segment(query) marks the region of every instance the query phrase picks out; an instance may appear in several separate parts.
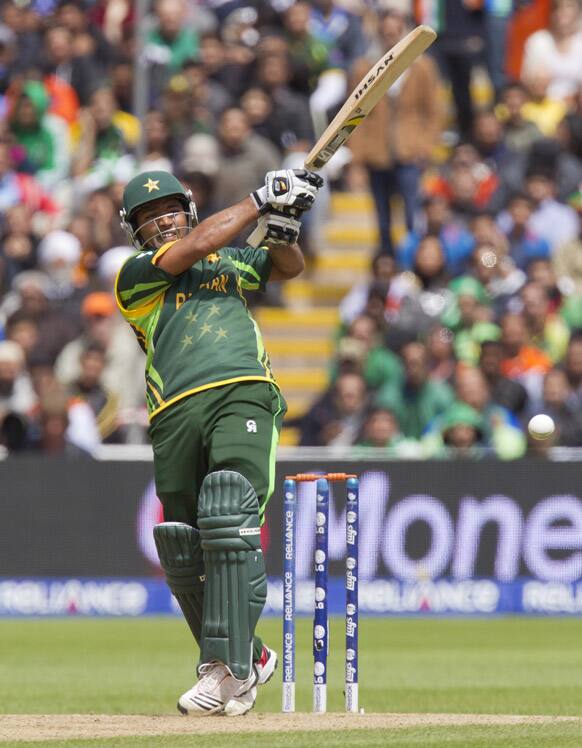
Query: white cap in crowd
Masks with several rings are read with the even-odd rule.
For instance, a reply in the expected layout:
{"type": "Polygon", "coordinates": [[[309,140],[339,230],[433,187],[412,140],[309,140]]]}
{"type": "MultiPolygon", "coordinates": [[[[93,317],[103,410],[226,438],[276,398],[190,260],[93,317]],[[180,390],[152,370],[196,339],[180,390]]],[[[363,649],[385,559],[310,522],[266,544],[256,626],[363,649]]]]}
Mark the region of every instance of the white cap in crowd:
{"type": "Polygon", "coordinates": [[[218,144],[215,138],[208,134],[200,133],[191,136],[185,141],[181,166],[182,171],[187,172],[200,172],[210,177],[214,176],[218,172],[220,158],[218,144]]]}
{"type": "Polygon", "coordinates": [[[79,239],[71,233],[61,230],[53,230],[46,234],[39,244],[38,251],[39,264],[43,267],[49,266],[59,262],[69,265],[73,265],[79,262],[81,255],[81,245],[79,239]]]}
{"type": "Polygon", "coordinates": [[[0,341],[0,362],[4,363],[5,362],[14,364],[23,367],[25,360],[24,352],[19,344],[13,341],[6,340],[4,341],[0,341]]]}
{"type": "Polygon", "coordinates": [[[126,260],[135,253],[134,249],[128,246],[116,246],[106,251],[100,258],[97,265],[97,271],[99,278],[112,287],[119,271],[126,260]]]}

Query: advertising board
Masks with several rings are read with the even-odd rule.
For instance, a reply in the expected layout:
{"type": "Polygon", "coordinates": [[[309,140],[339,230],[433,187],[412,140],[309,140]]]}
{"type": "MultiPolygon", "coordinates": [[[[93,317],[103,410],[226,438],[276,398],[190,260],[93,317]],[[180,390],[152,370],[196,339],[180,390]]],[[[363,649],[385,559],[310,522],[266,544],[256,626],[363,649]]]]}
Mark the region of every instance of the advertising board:
{"type": "MultiPolygon", "coordinates": [[[[301,471],[345,470],[360,475],[359,579],[361,612],[373,615],[488,615],[504,613],[551,614],[582,614],[582,494],[577,463],[467,461],[463,462],[367,462],[301,463],[301,471]]],[[[0,615],[138,615],[176,611],[160,570],[152,537],[152,527],[164,518],[152,479],[152,464],[144,462],[51,461],[22,458],[0,462],[0,615]]],[[[310,615],[313,608],[313,564],[315,537],[315,485],[299,484],[297,511],[297,545],[298,609],[310,615]]],[[[266,614],[280,614],[282,603],[282,481],[285,474],[296,472],[297,464],[279,463],[275,493],[269,504],[262,538],[270,580],[266,614]]],[[[330,613],[343,610],[345,541],[345,488],[333,483],[330,494],[330,613]]]]}

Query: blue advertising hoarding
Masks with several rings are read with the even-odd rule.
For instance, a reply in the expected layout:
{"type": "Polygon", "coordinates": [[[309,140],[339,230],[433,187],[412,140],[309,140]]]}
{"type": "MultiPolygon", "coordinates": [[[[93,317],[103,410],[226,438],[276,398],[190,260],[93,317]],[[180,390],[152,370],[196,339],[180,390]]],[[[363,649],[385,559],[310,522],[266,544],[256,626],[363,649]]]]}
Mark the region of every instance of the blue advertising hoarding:
{"type": "MultiPolygon", "coordinates": [[[[402,463],[354,462],[279,464],[276,491],[269,504],[262,538],[270,580],[266,614],[280,615],[282,602],[283,537],[282,476],[297,470],[345,470],[360,475],[360,611],[367,615],[493,615],[511,613],[567,615],[582,615],[582,504],[578,464],[525,461],[510,463],[483,461],[402,463]]],[[[163,580],[152,539],[152,527],[164,518],[152,481],[151,463],[50,461],[19,458],[0,463],[0,616],[109,615],[172,614],[176,609],[163,580]]],[[[298,494],[297,609],[308,616],[313,613],[313,571],[315,511],[314,484],[300,484],[298,494]]],[[[340,614],[344,611],[345,489],[334,483],[330,496],[330,612],[340,614]]]]}
{"type": "MultiPolygon", "coordinates": [[[[379,579],[360,583],[359,605],[361,614],[377,616],[441,615],[482,616],[505,614],[556,615],[582,615],[582,583],[543,582],[523,579],[505,583],[492,580],[475,580],[457,581],[442,579],[423,582],[406,582],[379,579]]],[[[179,614],[179,609],[163,580],[147,578],[60,578],[0,578],[0,617],[51,617],[102,616],[107,617],[179,614]]],[[[330,615],[345,615],[345,588],[343,579],[335,577],[329,580],[328,603],[330,615]]],[[[281,617],[282,612],[282,582],[280,578],[270,578],[264,615],[281,617]]],[[[312,616],[314,611],[314,582],[303,581],[297,586],[297,615],[312,616]]]]}

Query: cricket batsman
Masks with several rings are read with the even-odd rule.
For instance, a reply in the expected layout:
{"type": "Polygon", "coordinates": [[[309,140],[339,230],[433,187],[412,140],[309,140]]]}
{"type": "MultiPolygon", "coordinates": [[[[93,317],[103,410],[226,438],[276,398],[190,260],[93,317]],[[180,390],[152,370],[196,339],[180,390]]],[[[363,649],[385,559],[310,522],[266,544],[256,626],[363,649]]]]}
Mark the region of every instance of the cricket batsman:
{"type": "Polygon", "coordinates": [[[137,252],[125,262],[116,281],[116,297],[123,316],[128,321],[146,355],[145,378],[157,493],[163,505],[164,522],[154,528],[155,545],[169,585],[200,648],[197,683],[179,698],[178,709],[187,715],[242,715],[254,706],[257,689],[273,675],[278,657],[254,633],[266,599],[267,582],[259,535],[266,505],[274,486],[276,449],[286,405],[274,379],[258,326],[248,311],[243,294],[246,289],[264,289],[266,282],[291,279],[301,273],[305,264],[297,242],[301,213],[311,207],[323,180],[305,169],[267,172],[264,185],[238,203],[199,223],[191,194],[172,174],[162,171],[145,172],[132,179],[125,188],[120,220],[137,252]],[[250,224],[258,220],[266,245],[259,248],[232,248],[228,244],[250,224]]]}

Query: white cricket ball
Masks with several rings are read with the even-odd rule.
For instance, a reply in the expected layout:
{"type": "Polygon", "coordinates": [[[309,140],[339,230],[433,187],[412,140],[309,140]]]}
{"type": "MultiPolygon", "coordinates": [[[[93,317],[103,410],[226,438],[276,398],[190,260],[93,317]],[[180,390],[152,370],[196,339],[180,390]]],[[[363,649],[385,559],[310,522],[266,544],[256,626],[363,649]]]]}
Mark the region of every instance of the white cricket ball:
{"type": "Polygon", "coordinates": [[[552,418],[546,414],[538,414],[531,418],[528,425],[528,430],[533,439],[544,440],[553,434],[555,430],[555,424],[552,418]]]}

